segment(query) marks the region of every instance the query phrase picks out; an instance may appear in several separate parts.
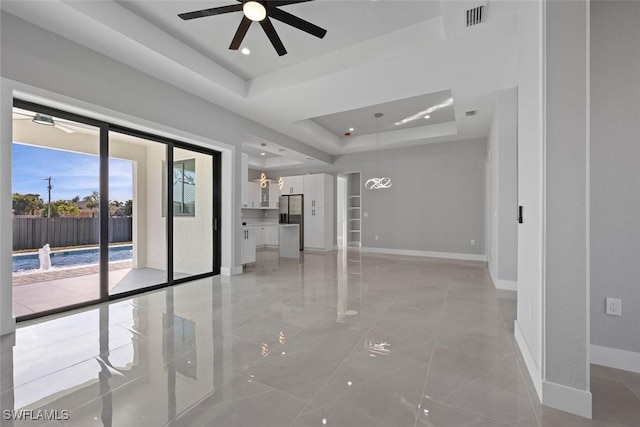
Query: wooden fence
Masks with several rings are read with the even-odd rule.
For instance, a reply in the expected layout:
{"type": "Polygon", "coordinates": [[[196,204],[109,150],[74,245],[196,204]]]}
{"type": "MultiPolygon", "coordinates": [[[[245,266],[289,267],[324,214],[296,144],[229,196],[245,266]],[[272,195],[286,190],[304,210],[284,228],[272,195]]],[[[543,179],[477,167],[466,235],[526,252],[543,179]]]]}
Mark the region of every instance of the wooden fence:
{"type": "MultiPolygon", "coordinates": [[[[41,248],[47,243],[52,247],[63,247],[99,244],[99,218],[57,218],[13,218],[13,250],[24,250],[41,248]]],[[[122,242],[128,242],[132,240],[132,217],[119,217],[117,218],[109,218],[109,243],[122,242]]]]}

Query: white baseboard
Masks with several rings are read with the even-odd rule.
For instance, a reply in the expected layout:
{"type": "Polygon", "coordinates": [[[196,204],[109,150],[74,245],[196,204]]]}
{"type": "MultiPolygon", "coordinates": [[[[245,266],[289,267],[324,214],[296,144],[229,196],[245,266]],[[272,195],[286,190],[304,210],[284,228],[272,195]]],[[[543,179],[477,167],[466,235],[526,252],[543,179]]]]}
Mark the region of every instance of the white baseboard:
{"type": "Polygon", "coordinates": [[[240,264],[240,266],[228,267],[221,267],[220,270],[220,274],[224,276],[229,276],[238,275],[243,273],[243,268],[240,264]]]}
{"type": "Polygon", "coordinates": [[[524,360],[528,372],[540,401],[542,400],[542,380],[541,374],[536,364],[532,353],[525,339],[517,320],[514,320],[514,334],[515,338],[524,360]]]}
{"type": "Polygon", "coordinates": [[[498,279],[499,280],[494,280],[494,285],[496,289],[506,290],[517,291],[517,281],[498,279]]]}
{"type": "Polygon", "coordinates": [[[492,271],[491,267],[489,265],[489,273],[496,289],[506,290],[517,291],[517,281],[499,279],[495,278],[495,274],[492,271]]]}
{"type": "Polygon", "coordinates": [[[640,373],[640,353],[636,352],[601,346],[591,344],[590,349],[590,363],[609,367],[633,372],[640,373]]]}
{"type": "Polygon", "coordinates": [[[543,395],[542,404],[544,405],[590,419],[592,418],[592,395],[590,391],[582,390],[547,381],[542,382],[543,395]]]}
{"type": "Polygon", "coordinates": [[[379,248],[365,247],[361,247],[361,251],[364,252],[386,254],[428,257],[439,258],[463,260],[478,261],[482,261],[486,262],[486,255],[458,253],[437,252],[399,249],[379,248]]]}

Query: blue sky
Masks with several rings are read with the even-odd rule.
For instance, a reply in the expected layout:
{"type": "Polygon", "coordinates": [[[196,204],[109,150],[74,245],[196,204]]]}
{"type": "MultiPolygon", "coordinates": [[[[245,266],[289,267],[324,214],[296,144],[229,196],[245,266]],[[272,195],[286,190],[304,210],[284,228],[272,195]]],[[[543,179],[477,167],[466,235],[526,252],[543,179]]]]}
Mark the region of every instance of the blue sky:
{"type": "MultiPolygon", "coordinates": [[[[52,176],[52,201],[59,200],[69,200],[76,196],[83,198],[98,190],[99,184],[99,160],[98,156],[70,152],[13,143],[13,193],[31,194],[39,194],[46,203],[47,195],[47,177],[52,176]]],[[[132,169],[133,165],[131,161],[116,159],[111,158],[109,162],[109,199],[123,202],[132,198],[132,169]]]]}

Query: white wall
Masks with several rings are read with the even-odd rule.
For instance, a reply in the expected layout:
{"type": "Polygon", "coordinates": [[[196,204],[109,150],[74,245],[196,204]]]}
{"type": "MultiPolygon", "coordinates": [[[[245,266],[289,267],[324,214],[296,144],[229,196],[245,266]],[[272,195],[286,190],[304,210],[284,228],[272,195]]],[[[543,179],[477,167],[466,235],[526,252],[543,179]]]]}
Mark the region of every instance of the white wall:
{"type": "Polygon", "coordinates": [[[640,174],[637,169],[640,156],[640,69],[640,3],[625,1],[593,1],[591,7],[591,131],[591,343],[600,347],[594,354],[593,362],[640,372],[640,248],[640,174]],[[605,314],[605,297],[622,298],[622,316],[618,317],[605,314]]]}
{"type": "Polygon", "coordinates": [[[496,104],[488,138],[489,176],[488,205],[489,203],[488,242],[489,253],[487,254],[490,273],[496,288],[516,290],[517,272],[517,97],[517,88],[500,91],[497,95],[496,104]]]}
{"type": "Polygon", "coordinates": [[[517,317],[515,328],[516,338],[539,397],[542,393],[542,295],[543,291],[542,264],[542,241],[543,178],[541,173],[543,166],[543,115],[542,94],[543,82],[542,77],[543,55],[543,3],[531,1],[520,3],[519,26],[519,74],[518,99],[518,205],[524,206],[524,223],[518,225],[518,281],[517,317]]]}
{"type": "Polygon", "coordinates": [[[588,101],[589,1],[547,1],[546,12],[546,71],[545,212],[545,235],[544,358],[543,403],[585,416],[591,417],[591,394],[589,390],[589,364],[588,355],[589,335],[588,296],[589,241],[588,216],[588,132],[589,126],[588,101]],[[570,395],[576,400],[572,403],[567,402],[570,395]]]}
{"type": "Polygon", "coordinates": [[[557,1],[553,2],[521,2],[520,27],[520,78],[518,92],[518,201],[524,208],[524,222],[518,228],[518,303],[515,330],[516,338],[539,397],[544,404],[587,417],[591,417],[591,395],[589,391],[588,328],[589,321],[586,308],[588,300],[588,225],[587,197],[588,108],[588,1],[557,1]]]}
{"type": "Polygon", "coordinates": [[[378,176],[382,173],[392,178],[392,188],[376,191],[361,189],[362,217],[362,246],[366,249],[423,255],[442,256],[485,261],[485,181],[486,139],[473,139],[386,150],[338,156],[332,165],[270,172],[270,177],[324,172],[336,174],[341,173],[360,172],[362,184],[373,175],[378,176]],[[475,245],[470,244],[475,239],[475,245]]]}

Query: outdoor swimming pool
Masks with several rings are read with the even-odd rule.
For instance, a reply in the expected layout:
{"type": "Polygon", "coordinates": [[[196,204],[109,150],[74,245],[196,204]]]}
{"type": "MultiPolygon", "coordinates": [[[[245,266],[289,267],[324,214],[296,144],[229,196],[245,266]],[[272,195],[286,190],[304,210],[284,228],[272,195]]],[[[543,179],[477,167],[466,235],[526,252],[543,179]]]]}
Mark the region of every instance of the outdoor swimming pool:
{"type": "MultiPolygon", "coordinates": [[[[50,255],[52,268],[55,268],[80,266],[99,263],[99,248],[90,248],[88,249],[80,249],[60,251],[52,251],[50,255]]],[[[40,264],[38,254],[31,253],[22,255],[18,254],[13,256],[13,273],[24,272],[30,270],[39,270],[40,264]]],[[[125,245],[121,246],[109,247],[109,261],[119,261],[132,259],[132,245],[125,245]]]]}

